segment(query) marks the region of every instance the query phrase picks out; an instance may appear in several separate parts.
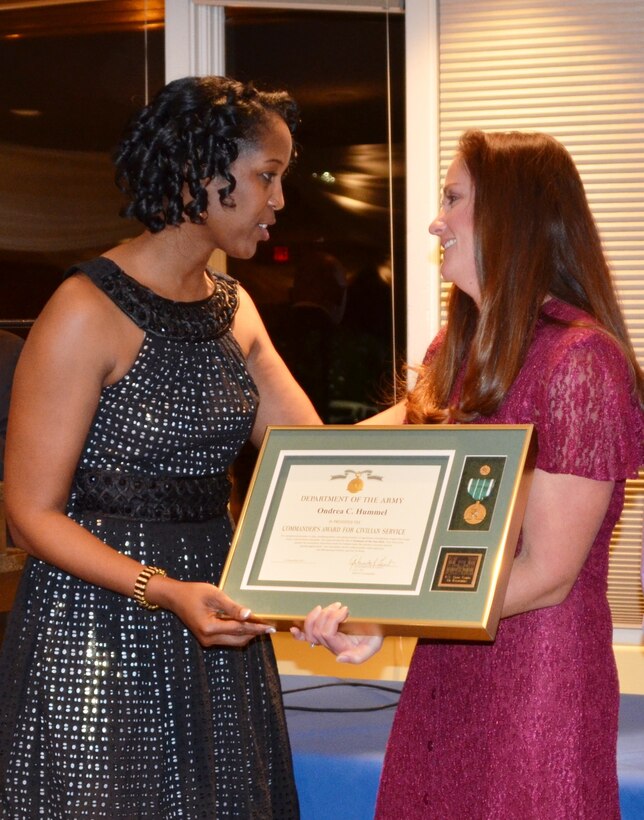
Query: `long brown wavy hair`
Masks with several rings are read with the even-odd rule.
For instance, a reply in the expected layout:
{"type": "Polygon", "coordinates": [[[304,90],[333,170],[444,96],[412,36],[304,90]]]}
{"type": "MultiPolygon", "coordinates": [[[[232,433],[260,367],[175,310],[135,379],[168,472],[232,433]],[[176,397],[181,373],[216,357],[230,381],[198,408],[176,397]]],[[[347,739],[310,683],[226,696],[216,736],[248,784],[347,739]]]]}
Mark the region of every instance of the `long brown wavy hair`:
{"type": "Polygon", "coordinates": [[[408,397],[407,419],[412,423],[462,422],[491,414],[498,408],[518,374],[533,338],[541,305],[550,294],[584,311],[618,344],[629,362],[638,399],[644,405],[644,378],[629,338],[597,229],[578,172],[567,150],[556,139],[541,133],[468,131],[460,138],[458,154],[464,162],[473,182],[475,198],[473,220],[475,260],[481,296],[480,307],[458,287],[452,286],[443,341],[428,365],[422,368],[416,385],[408,397]],[[467,359],[467,363],[458,404],[450,406],[450,400],[459,371],[467,359]]]}

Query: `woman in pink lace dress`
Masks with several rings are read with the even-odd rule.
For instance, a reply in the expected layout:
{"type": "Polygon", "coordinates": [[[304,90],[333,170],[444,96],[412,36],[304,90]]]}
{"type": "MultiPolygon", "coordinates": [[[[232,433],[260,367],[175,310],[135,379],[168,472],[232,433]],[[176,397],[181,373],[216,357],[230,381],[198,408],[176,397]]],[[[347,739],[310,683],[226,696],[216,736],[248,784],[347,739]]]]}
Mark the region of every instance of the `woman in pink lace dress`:
{"type": "MultiPolygon", "coordinates": [[[[548,135],[472,132],[464,134],[446,179],[441,210],[429,229],[442,242],[442,277],[452,283],[447,323],[429,348],[417,385],[404,402],[378,416],[378,423],[421,422],[534,423],[539,436],[537,465],[496,639],[492,644],[420,641],[413,658],[388,745],[377,805],[378,820],[421,818],[483,820],[609,820],[619,817],[616,759],[618,685],[612,649],[611,619],[606,597],[609,538],[622,509],[625,482],[644,462],[644,383],[620,311],[598,235],[577,170],[565,149],[548,135]]],[[[380,647],[378,639],[349,637],[336,631],[348,611],[339,604],[312,612],[296,637],[328,646],[343,661],[360,663],[380,647]]]]}

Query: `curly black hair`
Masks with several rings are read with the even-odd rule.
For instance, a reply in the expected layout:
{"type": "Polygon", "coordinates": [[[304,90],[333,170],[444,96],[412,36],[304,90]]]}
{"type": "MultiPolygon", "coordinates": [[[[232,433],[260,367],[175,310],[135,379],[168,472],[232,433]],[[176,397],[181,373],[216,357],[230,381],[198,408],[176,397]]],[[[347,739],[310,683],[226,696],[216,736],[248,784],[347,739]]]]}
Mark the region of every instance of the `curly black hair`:
{"type": "Polygon", "coordinates": [[[204,184],[214,177],[222,178],[228,183],[218,191],[220,200],[224,205],[237,184],[229,166],[237,159],[243,145],[251,145],[259,138],[272,114],[281,117],[293,135],[298,121],[298,109],[294,100],[285,91],[259,91],[250,83],[242,83],[227,77],[188,77],[170,82],[131,120],[114,154],[116,184],[129,200],[120,212],[122,216],[137,219],[154,234],[169,226],[186,222],[184,215],[195,224],[203,222],[200,214],[208,209],[208,195],[204,184]],[[186,185],[192,198],[185,204],[183,196],[186,185]]]}

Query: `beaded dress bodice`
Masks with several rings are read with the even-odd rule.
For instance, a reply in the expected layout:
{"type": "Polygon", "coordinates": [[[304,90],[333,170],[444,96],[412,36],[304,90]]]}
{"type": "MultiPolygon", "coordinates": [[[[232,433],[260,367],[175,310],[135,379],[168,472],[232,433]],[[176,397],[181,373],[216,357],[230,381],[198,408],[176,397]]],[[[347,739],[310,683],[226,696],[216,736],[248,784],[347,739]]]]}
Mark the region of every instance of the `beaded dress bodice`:
{"type": "MultiPolygon", "coordinates": [[[[101,257],[82,269],[145,334],[134,364],[121,380],[103,388],[95,418],[78,463],[71,508],[81,505],[84,510],[99,505],[103,512],[128,512],[120,507],[118,487],[131,505],[133,496],[141,494],[142,482],[154,476],[152,487],[146,486],[143,496],[152,494],[147,506],[158,498],[170,518],[199,518],[207,514],[198,510],[176,515],[176,497],[214,495],[221,497],[215,512],[227,501],[228,485],[224,475],[250,433],[259,397],[239,347],[229,328],[238,307],[237,284],[227,277],[211,275],[215,288],[210,298],[196,302],[175,302],[159,296],[124,273],[112,261],[101,257]],[[211,477],[210,483],[190,483],[185,479],[211,477]],[[212,476],[223,480],[213,483],[212,476]]],[[[141,503],[132,508],[133,514],[142,517],[141,503]]]]}

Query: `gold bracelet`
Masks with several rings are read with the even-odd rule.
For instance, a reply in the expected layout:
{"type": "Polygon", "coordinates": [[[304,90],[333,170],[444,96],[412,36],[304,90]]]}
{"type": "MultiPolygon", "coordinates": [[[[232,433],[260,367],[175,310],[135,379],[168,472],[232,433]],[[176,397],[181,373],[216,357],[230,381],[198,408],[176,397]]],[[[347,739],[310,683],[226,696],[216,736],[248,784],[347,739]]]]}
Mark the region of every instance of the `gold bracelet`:
{"type": "Polygon", "coordinates": [[[140,573],[135,581],[133,597],[136,602],[142,607],[147,610],[152,611],[159,609],[159,605],[153,604],[148,601],[145,596],[146,587],[151,577],[155,575],[167,576],[167,572],[163,569],[152,566],[146,566],[140,573]]]}

